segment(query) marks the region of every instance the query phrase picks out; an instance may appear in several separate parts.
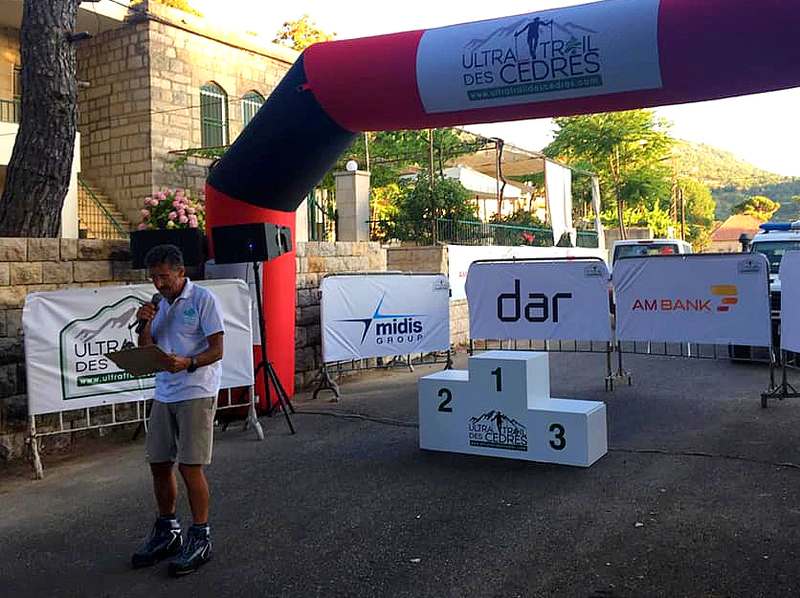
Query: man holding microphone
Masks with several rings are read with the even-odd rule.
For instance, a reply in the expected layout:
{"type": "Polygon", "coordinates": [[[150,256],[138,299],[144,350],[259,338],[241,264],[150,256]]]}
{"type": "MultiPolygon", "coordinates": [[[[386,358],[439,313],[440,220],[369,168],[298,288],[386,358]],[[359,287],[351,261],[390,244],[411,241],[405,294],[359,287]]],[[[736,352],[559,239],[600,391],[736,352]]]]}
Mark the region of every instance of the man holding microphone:
{"type": "Polygon", "coordinates": [[[146,457],[151,469],[158,514],[150,539],[132,557],[133,567],[149,566],[167,557],[176,556],[169,564],[169,574],[175,576],[190,573],[209,560],[212,552],[208,519],[210,495],[203,467],[211,462],[216,397],[220,386],[224,328],[218,300],[211,292],[186,278],[181,250],[173,245],[159,245],[150,250],[145,259],[150,277],[159,294],[139,308],[137,315],[141,328],[137,327],[139,346],[156,344],[169,356],[163,371],[158,371],[146,440],[146,457]],[[193,521],[184,544],[176,511],[178,487],[174,467],[176,460],[185,485],[193,521]]]}

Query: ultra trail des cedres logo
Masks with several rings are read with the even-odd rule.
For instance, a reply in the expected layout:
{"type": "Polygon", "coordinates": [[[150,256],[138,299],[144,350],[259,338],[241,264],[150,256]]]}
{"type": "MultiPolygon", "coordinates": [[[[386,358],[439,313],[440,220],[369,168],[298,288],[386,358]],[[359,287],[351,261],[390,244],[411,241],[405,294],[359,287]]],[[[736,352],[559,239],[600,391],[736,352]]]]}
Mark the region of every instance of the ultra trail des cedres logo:
{"type": "Polygon", "coordinates": [[[386,297],[386,292],[381,297],[372,315],[366,318],[360,318],[340,319],[339,322],[359,323],[364,326],[360,341],[363,346],[369,334],[376,345],[409,344],[414,344],[423,339],[425,328],[420,318],[428,317],[424,314],[387,314],[381,313],[381,308],[386,297]]]}
{"type": "Polygon", "coordinates": [[[477,416],[471,417],[468,424],[469,440],[470,446],[475,446],[520,451],[527,451],[528,447],[526,426],[522,424],[515,419],[499,411],[492,410],[477,416]]]}
{"type": "Polygon", "coordinates": [[[704,313],[727,312],[738,303],[738,290],[736,285],[709,285],[710,297],[678,298],[638,298],[633,302],[632,311],[651,312],[689,312],[704,313]]]}
{"type": "Polygon", "coordinates": [[[527,15],[509,24],[496,29],[483,39],[474,38],[463,46],[461,57],[462,80],[470,102],[506,97],[528,95],[603,86],[602,56],[597,37],[597,31],[567,20],[527,15]]]}

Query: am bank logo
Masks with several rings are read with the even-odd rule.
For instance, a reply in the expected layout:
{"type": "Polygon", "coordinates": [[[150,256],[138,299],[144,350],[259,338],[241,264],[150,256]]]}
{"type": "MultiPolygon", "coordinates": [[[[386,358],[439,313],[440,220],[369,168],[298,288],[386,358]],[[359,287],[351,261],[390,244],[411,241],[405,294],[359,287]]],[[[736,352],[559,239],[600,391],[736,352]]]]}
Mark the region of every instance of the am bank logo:
{"type": "Polygon", "coordinates": [[[711,297],[661,298],[655,297],[635,299],[632,308],[633,312],[687,312],[704,313],[727,312],[739,303],[738,290],[736,285],[722,284],[724,285],[710,285],[709,289],[711,297]]]}

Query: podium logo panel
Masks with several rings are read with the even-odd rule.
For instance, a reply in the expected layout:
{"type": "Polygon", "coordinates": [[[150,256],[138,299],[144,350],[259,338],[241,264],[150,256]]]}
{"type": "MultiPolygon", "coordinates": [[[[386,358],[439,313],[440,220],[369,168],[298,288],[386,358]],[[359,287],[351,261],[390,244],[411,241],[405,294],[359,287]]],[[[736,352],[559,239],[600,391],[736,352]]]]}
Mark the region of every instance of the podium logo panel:
{"type": "Polygon", "coordinates": [[[482,447],[515,451],[528,451],[527,426],[521,423],[514,418],[500,411],[491,410],[476,416],[469,417],[469,446],[482,447]]]}

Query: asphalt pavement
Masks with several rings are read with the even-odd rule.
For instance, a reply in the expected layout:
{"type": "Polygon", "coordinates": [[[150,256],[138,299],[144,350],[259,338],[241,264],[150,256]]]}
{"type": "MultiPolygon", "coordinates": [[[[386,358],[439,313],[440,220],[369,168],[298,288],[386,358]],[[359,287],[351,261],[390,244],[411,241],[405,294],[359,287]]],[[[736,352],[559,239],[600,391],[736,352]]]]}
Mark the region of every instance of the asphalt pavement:
{"type": "MultiPolygon", "coordinates": [[[[342,383],[339,404],[301,394],[294,401],[294,436],[282,416],[260,418],[267,438],[261,443],[237,422],[215,432],[214,461],[208,472],[212,493],[213,561],[184,579],[168,579],[165,563],[141,571],[129,568],[130,555],[148,532],[154,515],[149,473],[143,460],[143,442],[118,433],[62,460],[44,456],[45,479],[33,481],[29,473],[0,476],[0,596],[132,596],[404,597],[768,597],[800,595],[800,399],[772,401],[762,410],[760,394],[768,385],[767,366],[671,357],[625,356],[634,383],[604,391],[605,357],[592,354],[550,354],[552,396],[607,402],[609,453],[588,469],[419,450],[418,441],[416,379],[442,366],[375,372],[342,383]]],[[[178,513],[189,516],[182,488],[178,513]]],[[[466,355],[458,354],[456,367],[465,367],[466,355]]]]}

